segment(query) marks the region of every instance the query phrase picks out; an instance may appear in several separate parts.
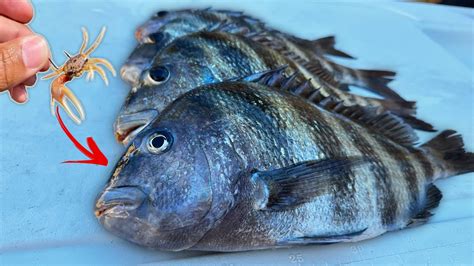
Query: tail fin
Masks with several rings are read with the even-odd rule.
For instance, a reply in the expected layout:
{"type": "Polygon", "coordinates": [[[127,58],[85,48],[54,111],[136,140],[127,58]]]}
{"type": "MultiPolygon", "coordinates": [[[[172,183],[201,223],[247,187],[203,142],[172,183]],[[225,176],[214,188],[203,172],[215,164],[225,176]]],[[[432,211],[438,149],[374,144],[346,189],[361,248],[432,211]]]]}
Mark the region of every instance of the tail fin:
{"type": "Polygon", "coordinates": [[[464,148],[464,144],[461,136],[456,131],[452,130],[445,130],[437,136],[431,140],[421,146],[422,147],[429,150],[434,157],[445,163],[446,170],[448,171],[447,175],[454,175],[472,172],[474,172],[474,153],[466,152],[464,148]]]}
{"type": "Polygon", "coordinates": [[[327,54],[342,57],[344,58],[355,59],[354,57],[346,53],[335,48],[335,36],[328,36],[326,37],[325,37],[313,40],[312,42],[315,48],[322,52],[323,54],[327,54]]]}

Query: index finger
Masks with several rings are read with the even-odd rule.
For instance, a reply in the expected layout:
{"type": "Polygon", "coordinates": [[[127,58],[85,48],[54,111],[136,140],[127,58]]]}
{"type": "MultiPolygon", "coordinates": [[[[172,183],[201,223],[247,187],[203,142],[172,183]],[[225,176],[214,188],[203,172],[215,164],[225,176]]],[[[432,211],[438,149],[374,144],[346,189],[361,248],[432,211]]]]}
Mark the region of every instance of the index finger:
{"type": "Polygon", "coordinates": [[[28,0],[0,0],[0,14],[21,23],[27,23],[32,19],[33,15],[33,8],[31,4],[28,0]]]}

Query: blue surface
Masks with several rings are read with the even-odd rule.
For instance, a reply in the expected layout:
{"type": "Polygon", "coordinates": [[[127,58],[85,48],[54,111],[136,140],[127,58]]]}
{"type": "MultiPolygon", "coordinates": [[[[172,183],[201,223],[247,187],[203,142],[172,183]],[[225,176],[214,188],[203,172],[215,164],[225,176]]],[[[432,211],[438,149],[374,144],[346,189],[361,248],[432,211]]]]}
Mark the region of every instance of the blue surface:
{"type": "MultiPolygon", "coordinates": [[[[14,105],[6,95],[0,95],[0,196],[1,213],[0,236],[0,264],[25,263],[110,263],[131,264],[160,262],[186,264],[193,262],[208,263],[277,263],[281,264],[328,263],[380,264],[385,263],[414,263],[473,264],[473,208],[474,190],[473,173],[436,182],[445,196],[428,225],[390,233],[375,239],[352,244],[344,244],[229,254],[209,254],[196,252],[183,252],[175,253],[147,250],[125,242],[106,232],[97,222],[92,211],[95,197],[107,180],[115,162],[125,149],[114,141],[112,123],[129,89],[119,78],[112,79],[108,88],[97,76],[94,81],[76,80],[68,85],[81,100],[86,111],[86,121],[80,126],[76,126],[63,114],[67,126],[83,144],[88,136],[93,137],[109,159],[109,167],[61,164],[66,159],[84,159],[63,133],[49,110],[49,81],[40,81],[30,92],[30,101],[24,105],[14,105]]],[[[357,4],[348,1],[334,4],[302,1],[264,1],[257,3],[253,1],[226,2],[166,1],[153,2],[131,1],[35,1],[36,14],[31,27],[49,40],[55,61],[61,64],[65,59],[63,49],[75,54],[81,42],[80,26],[86,26],[93,39],[104,25],[108,27],[103,43],[92,56],[108,58],[118,70],[135,44],[133,34],[134,28],[158,9],[186,7],[214,7],[244,10],[267,21],[272,26],[308,38],[336,34],[339,48],[358,57],[357,61],[339,61],[349,65],[367,68],[388,68],[398,72],[397,79],[390,85],[407,98],[418,101],[419,117],[431,122],[439,129],[453,128],[462,134],[469,150],[474,150],[473,65],[473,11],[468,9],[404,3],[385,3],[357,4]]],[[[423,142],[433,135],[420,133],[423,142]]]]}

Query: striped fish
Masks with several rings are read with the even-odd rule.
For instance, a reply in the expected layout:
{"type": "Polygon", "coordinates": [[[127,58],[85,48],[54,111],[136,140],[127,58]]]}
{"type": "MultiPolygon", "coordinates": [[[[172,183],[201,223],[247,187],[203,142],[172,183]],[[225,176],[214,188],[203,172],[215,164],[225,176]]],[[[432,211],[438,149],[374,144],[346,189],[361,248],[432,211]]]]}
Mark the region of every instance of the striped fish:
{"type": "Polygon", "coordinates": [[[115,123],[115,131],[118,140],[126,143],[154,117],[145,120],[142,112],[152,115],[151,110],[162,111],[167,105],[186,92],[198,86],[235,78],[247,77],[260,72],[286,65],[285,74],[292,75],[294,79],[301,82],[309,80],[306,86],[297,87],[292,93],[325,108],[326,104],[322,100],[330,97],[348,106],[372,106],[380,112],[390,111],[398,115],[417,128],[428,130],[432,130],[432,126],[411,116],[416,112],[414,102],[396,101],[358,96],[346,91],[341,91],[315,76],[302,67],[276,51],[247,38],[222,32],[209,32],[203,31],[177,38],[155,57],[152,66],[142,74],[143,80],[138,87],[131,90],[123,106],[115,123]]]}
{"type": "Polygon", "coordinates": [[[143,246],[166,250],[180,250],[237,251],[284,247],[296,245],[352,242],[372,238],[388,232],[425,223],[441,200],[442,192],[433,184],[437,179],[474,171],[474,153],[465,153],[461,137],[452,130],[444,131],[432,140],[418,147],[413,145],[416,138],[411,128],[389,113],[371,116],[363,126],[333,112],[329,112],[285,91],[266,86],[268,78],[262,84],[234,81],[206,85],[184,94],[162,111],[156,120],[136,137],[96,202],[96,216],[106,229],[123,238],[143,246]]]}
{"type": "MultiPolygon", "coordinates": [[[[334,35],[311,41],[287,34],[268,27],[261,21],[240,12],[224,10],[202,9],[185,9],[175,11],[162,11],[158,12],[136,30],[136,38],[141,43],[155,44],[156,53],[177,38],[200,31],[218,31],[246,36],[269,47],[277,50],[303,67],[314,75],[340,89],[349,90],[348,84],[365,88],[384,97],[400,101],[405,100],[386,85],[395,77],[395,72],[382,70],[363,70],[353,69],[334,63],[323,55],[330,54],[350,58],[351,56],[334,48],[335,42],[334,35]]],[[[133,85],[138,84],[139,69],[144,70],[145,64],[135,64],[135,61],[143,61],[139,52],[143,48],[140,44],[130,56],[121,70],[123,79],[133,85]]]]}

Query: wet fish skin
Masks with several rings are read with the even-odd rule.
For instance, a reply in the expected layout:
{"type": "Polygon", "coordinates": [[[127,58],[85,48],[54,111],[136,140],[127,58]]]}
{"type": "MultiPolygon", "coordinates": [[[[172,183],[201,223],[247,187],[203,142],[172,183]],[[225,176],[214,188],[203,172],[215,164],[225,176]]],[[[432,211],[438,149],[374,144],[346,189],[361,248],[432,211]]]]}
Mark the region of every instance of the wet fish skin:
{"type": "Polygon", "coordinates": [[[143,55],[141,51],[143,50],[143,44],[153,44],[155,49],[156,54],[175,39],[189,34],[201,31],[212,31],[217,30],[229,33],[243,35],[250,32],[255,33],[266,31],[270,31],[276,33],[283,38],[287,38],[288,42],[300,43],[308,48],[308,53],[315,53],[321,55],[328,53],[338,54],[339,56],[351,57],[346,54],[334,48],[335,41],[333,35],[312,41],[305,40],[300,38],[268,29],[263,22],[245,15],[241,12],[237,12],[222,10],[200,9],[183,9],[185,10],[167,11],[160,11],[138,28],[135,35],[140,43],[131,54],[128,58],[127,62],[122,68],[122,78],[133,86],[139,82],[139,76],[133,74],[139,69],[144,70],[145,64],[140,63],[147,60],[151,63],[152,57],[143,55]]]}
{"type": "MultiPolygon", "coordinates": [[[[122,67],[122,73],[133,73],[138,69],[145,70],[152,63],[153,57],[157,54],[171,42],[180,37],[200,31],[212,31],[224,22],[234,18],[228,14],[220,12],[212,12],[208,10],[196,9],[185,9],[171,12],[164,11],[158,12],[151,18],[142,25],[138,27],[135,34],[137,39],[140,43],[130,55],[127,60],[128,63],[122,67]],[[155,48],[153,56],[145,55],[141,52],[143,45],[151,45],[150,48],[155,48]],[[148,64],[142,64],[139,62],[145,62],[148,61],[148,64]],[[166,12],[163,16],[163,12],[166,12]]],[[[130,75],[122,75],[123,79],[131,85],[137,85],[140,81],[140,76],[130,75]]],[[[245,26],[255,31],[259,31],[263,29],[263,23],[249,23],[242,20],[245,26]]],[[[238,27],[235,29],[226,29],[230,33],[238,33],[242,28],[238,27]]]]}
{"type": "MultiPolygon", "coordinates": [[[[301,94],[310,99],[316,90],[326,96],[332,96],[336,99],[343,101],[346,105],[355,105],[380,107],[381,110],[389,110],[400,115],[409,116],[414,113],[414,104],[410,102],[397,102],[359,96],[351,93],[339,90],[321,80],[287,58],[270,48],[244,37],[221,32],[207,32],[203,31],[177,38],[153,59],[152,66],[142,75],[143,79],[139,86],[131,90],[119,114],[119,120],[121,116],[129,115],[144,110],[155,109],[160,112],[170,103],[179,96],[196,87],[229,79],[248,76],[258,72],[274,69],[283,65],[289,65],[285,71],[289,75],[296,73],[299,81],[310,80],[312,89],[296,93],[301,94]],[[154,69],[164,67],[170,72],[169,78],[162,82],[154,82],[150,77],[150,72],[154,69]]],[[[120,136],[123,132],[120,126],[120,122],[116,121],[115,133],[120,136]]]]}
{"type": "Polygon", "coordinates": [[[420,147],[404,147],[344,118],[318,108],[298,97],[254,83],[234,82],[222,82],[201,87],[185,94],[169,105],[147,129],[140,133],[122,159],[95,207],[101,211],[107,194],[117,188],[138,187],[150,199],[134,209],[126,209],[126,217],[111,211],[104,211],[99,220],[108,230],[124,238],[141,245],[160,249],[176,251],[186,249],[222,251],[240,251],[305,244],[356,241],[375,237],[386,232],[424,223],[441,199],[441,192],[431,184],[437,179],[461,173],[474,171],[474,154],[464,152],[461,138],[452,131],[445,131],[438,137],[420,147]],[[151,136],[160,132],[171,136],[173,144],[165,153],[153,154],[146,148],[151,136]],[[185,226],[178,226],[180,220],[185,226]]]}
{"type": "Polygon", "coordinates": [[[257,33],[262,32],[277,33],[283,36],[287,40],[299,45],[308,47],[314,54],[321,55],[329,54],[347,58],[354,58],[345,53],[334,48],[335,40],[335,36],[329,36],[313,40],[307,40],[288,34],[283,33],[269,27],[259,19],[250,16],[241,11],[221,10],[207,8],[205,9],[185,9],[170,11],[163,10],[158,12],[143,24],[137,28],[135,35],[139,43],[159,43],[161,47],[166,46],[173,38],[180,37],[193,32],[218,30],[234,34],[257,33]],[[162,36],[163,32],[167,36],[162,36]]]}
{"type": "Polygon", "coordinates": [[[268,27],[261,21],[240,12],[224,10],[204,9],[185,9],[173,11],[160,11],[136,30],[136,35],[139,42],[155,43],[159,51],[175,39],[199,31],[218,31],[245,36],[276,50],[287,57],[296,62],[326,82],[340,89],[349,90],[349,85],[359,86],[387,98],[399,101],[405,101],[400,95],[388,87],[388,83],[392,80],[396,73],[392,71],[354,69],[337,64],[326,58],[324,54],[332,54],[352,58],[352,57],[334,48],[335,42],[334,35],[315,40],[306,40],[268,27]]]}

